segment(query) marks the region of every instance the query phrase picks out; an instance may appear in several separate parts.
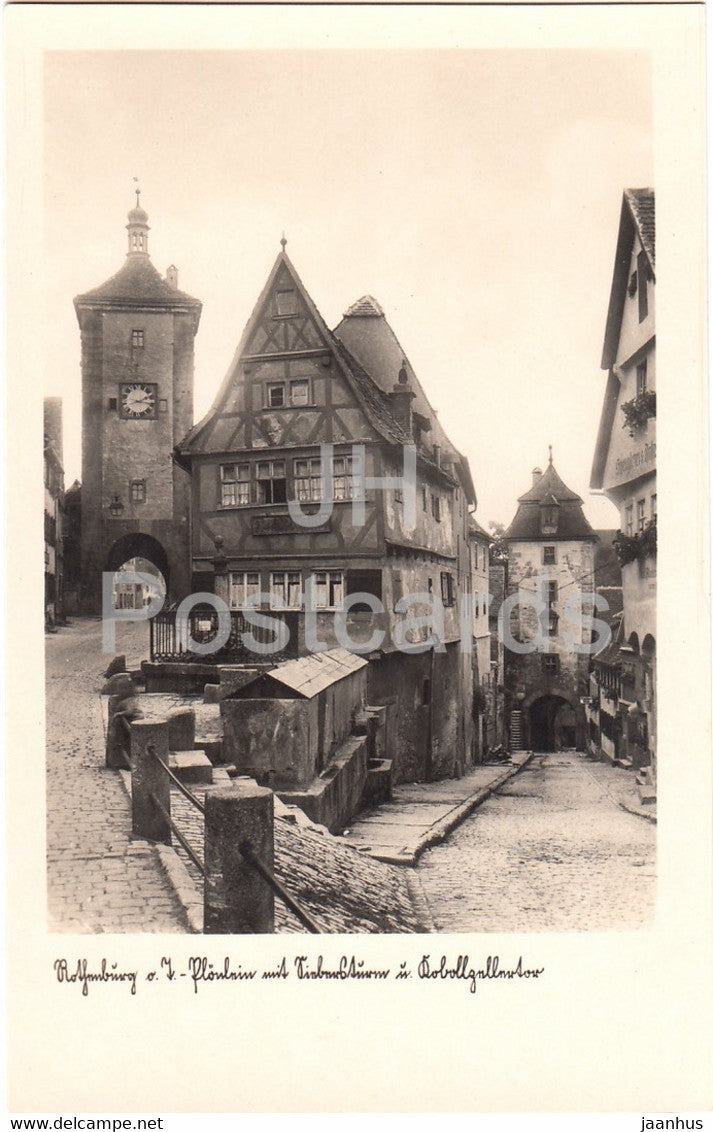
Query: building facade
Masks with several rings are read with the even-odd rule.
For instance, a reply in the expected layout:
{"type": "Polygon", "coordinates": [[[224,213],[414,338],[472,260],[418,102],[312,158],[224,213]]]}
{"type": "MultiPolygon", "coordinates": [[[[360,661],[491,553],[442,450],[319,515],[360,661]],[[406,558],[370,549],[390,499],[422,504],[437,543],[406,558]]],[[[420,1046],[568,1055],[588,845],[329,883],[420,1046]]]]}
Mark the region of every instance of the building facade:
{"type": "Polygon", "coordinates": [[[589,681],[589,693],[585,700],[585,711],[587,723],[587,750],[593,756],[621,764],[620,751],[621,722],[618,712],[618,698],[612,692],[620,686],[619,658],[623,617],[621,571],[616,546],[618,531],[614,529],[600,529],[596,531],[599,540],[595,549],[594,571],[595,591],[605,602],[597,611],[597,616],[609,628],[609,637],[601,649],[592,653],[589,681]]]}
{"type": "Polygon", "coordinates": [[[468,513],[477,503],[467,462],[448,440],[379,304],[368,295],[353,305],[333,332],[329,330],[287,256],[283,245],[210,411],[181,441],[176,456],[192,483],[191,555],[194,592],[215,592],[230,606],[233,626],[255,605],[282,621],[282,655],[298,656],[341,645],[369,658],[369,703],[388,707],[389,750],[394,754],[394,780],[444,777],[462,771],[474,758],[473,690],[475,653],[470,600],[472,584],[468,513]]]}
{"type": "Polygon", "coordinates": [[[575,747],[586,750],[585,716],[582,700],[589,693],[589,666],[592,636],[590,620],[593,612],[594,572],[594,553],[597,537],[583,513],[581,498],[567,487],[556,472],[551,459],[545,473],[535,467],[531,489],[519,497],[516,515],[502,538],[508,552],[507,575],[508,600],[501,606],[500,630],[505,637],[505,686],[511,749],[552,750],[575,747]]]}
{"type": "Polygon", "coordinates": [[[489,612],[490,668],[490,684],[488,692],[488,748],[509,746],[509,712],[506,705],[505,672],[505,647],[504,636],[500,629],[500,610],[504,601],[508,594],[508,564],[506,547],[498,537],[490,546],[489,565],[489,587],[490,599],[489,612]]]}
{"type": "Polygon", "coordinates": [[[623,618],[616,655],[608,655],[609,666],[616,676],[615,716],[617,720],[617,756],[639,768],[650,767],[655,775],[656,757],[656,543],[657,512],[656,455],[655,272],[655,202],[653,189],[626,189],[623,198],[601,365],[607,372],[607,383],[590,481],[592,489],[604,493],[620,511],[620,529],[616,541],[622,572],[623,618]]]}
{"type": "Polygon", "coordinates": [[[190,486],[186,473],[173,462],[173,449],[190,428],[193,420],[193,372],[194,340],[201,312],[201,302],[178,290],[176,267],[169,267],[163,279],[150,260],[148,249],[148,215],[140,206],[137,192],[137,205],[128,213],[128,253],[121,270],[101,286],[73,300],[81,332],[82,383],[81,604],[85,613],[101,611],[102,572],[116,570],[138,555],[152,562],[163,576],[172,600],[186,595],[190,588],[188,533],[190,486]]]}
{"type": "Polygon", "coordinates": [[[56,622],[63,620],[65,615],[64,600],[64,478],[62,440],[62,400],[56,396],[44,399],[44,556],[45,626],[52,629],[56,622]]]}
{"type": "Polygon", "coordinates": [[[490,537],[471,514],[469,524],[472,582],[473,633],[475,650],[475,666],[474,675],[476,686],[474,698],[475,750],[477,761],[482,761],[491,746],[495,746],[497,675],[493,671],[491,660],[491,639],[489,618],[490,606],[490,537]]]}

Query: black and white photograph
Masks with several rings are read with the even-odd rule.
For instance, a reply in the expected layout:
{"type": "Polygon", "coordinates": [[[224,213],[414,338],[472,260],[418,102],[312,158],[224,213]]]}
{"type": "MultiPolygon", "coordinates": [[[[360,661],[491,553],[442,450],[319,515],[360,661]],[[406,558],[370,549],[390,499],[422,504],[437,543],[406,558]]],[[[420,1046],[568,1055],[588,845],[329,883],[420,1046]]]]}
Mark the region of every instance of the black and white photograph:
{"type": "MultiPolygon", "coordinates": [[[[544,9],[549,27],[501,22],[509,13],[471,9],[430,25],[433,9],[388,12],[378,33],[365,34],[381,13],[285,11],[226,9],[224,39],[169,6],[95,9],[74,44],[46,29],[31,106],[42,138],[24,218],[41,209],[28,302],[8,305],[29,355],[14,380],[33,383],[33,416],[42,418],[44,578],[34,560],[18,596],[41,617],[43,633],[17,651],[33,689],[32,780],[44,795],[32,807],[38,863],[21,900],[42,934],[43,978],[74,1003],[145,996],[162,980],[235,1010],[240,980],[294,981],[314,994],[377,995],[379,980],[412,980],[407,995],[505,996],[516,1015],[518,996],[550,996],[552,947],[580,955],[622,949],[624,1001],[640,995],[647,951],[669,917],[671,819],[686,824],[681,800],[711,785],[707,658],[692,660],[708,633],[703,244],[688,235],[704,201],[700,108],[691,106],[689,199],[675,199],[677,142],[662,92],[697,33],[688,13],[672,26],[668,76],[665,20],[647,4],[626,6],[577,35],[579,12],[544,9]],[[700,491],[683,547],[682,497],[695,479],[700,491]],[[661,546],[658,539],[657,402],[661,361],[661,546]],[[691,283],[689,322],[673,318],[683,276],[691,283]],[[702,612],[697,642],[690,634],[692,611],[672,613],[693,600],[702,612]],[[665,669],[689,640],[692,668],[665,669]],[[658,567],[677,562],[678,592],[658,567]]],[[[691,859],[704,854],[709,821],[693,802],[691,859]]],[[[39,428],[24,432],[22,461],[39,476],[39,428]]],[[[678,891],[689,912],[707,897],[705,874],[678,891]]],[[[24,524],[37,526],[40,492],[27,486],[24,524]]],[[[634,1040],[626,1058],[647,1058],[634,1040]]]]}
{"type": "Polygon", "coordinates": [[[604,52],[400,52],[290,54],[115,53],[48,57],[45,82],[48,270],[57,314],[48,348],[45,436],[49,919],[56,931],[359,932],[600,930],[643,926],[653,915],[656,867],[656,277],[650,60],[604,52]]]}

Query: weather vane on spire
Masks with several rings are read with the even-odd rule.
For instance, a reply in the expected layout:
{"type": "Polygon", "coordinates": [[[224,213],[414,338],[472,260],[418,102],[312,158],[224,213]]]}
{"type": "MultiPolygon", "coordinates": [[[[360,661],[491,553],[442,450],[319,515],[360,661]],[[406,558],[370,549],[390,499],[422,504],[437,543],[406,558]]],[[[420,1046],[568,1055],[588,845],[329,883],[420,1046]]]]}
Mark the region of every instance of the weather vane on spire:
{"type": "Polygon", "coordinates": [[[136,207],[138,208],[140,205],[140,194],[141,190],[138,184],[138,178],[133,176],[133,180],[137,186],[135,190],[136,198],[136,207]]]}
{"type": "Polygon", "coordinates": [[[547,447],[549,447],[549,463],[550,467],[553,463],[552,446],[551,444],[547,447]]]}
{"type": "Polygon", "coordinates": [[[280,242],[284,253],[284,251],[287,243],[287,239],[286,238],[283,229],[283,233],[280,242]]]}

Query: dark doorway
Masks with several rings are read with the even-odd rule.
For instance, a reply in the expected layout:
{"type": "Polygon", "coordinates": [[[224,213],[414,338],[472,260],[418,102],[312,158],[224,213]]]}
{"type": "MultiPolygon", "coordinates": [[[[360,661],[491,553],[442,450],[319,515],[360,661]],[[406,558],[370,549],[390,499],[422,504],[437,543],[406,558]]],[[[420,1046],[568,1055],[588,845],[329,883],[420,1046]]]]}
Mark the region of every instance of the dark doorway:
{"type": "Polygon", "coordinates": [[[573,709],[562,697],[546,695],[536,700],[529,708],[530,738],[531,746],[534,751],[542,752],[559,750],[576,747],[576,717],[573,709]]]}
{"type": "Polygon", "coordinates": [[[142,533],[132,533],[117,540],[110,549],[104,567],[105,572],[115,572],[114,599],[114,608],[137,608],[129,600],[132,583],[124,582],[121,575],[126,572],[143,574],[154,579],[149,586],[132,586],[137,591],[142,589],[142,594],[130,599],[140,605],[145,603],[149,592],[157,586],[159,592],[167,593],[170,582],[170,574],[168,560],[165,550],[159,542],[150,536],[142,533]]]}

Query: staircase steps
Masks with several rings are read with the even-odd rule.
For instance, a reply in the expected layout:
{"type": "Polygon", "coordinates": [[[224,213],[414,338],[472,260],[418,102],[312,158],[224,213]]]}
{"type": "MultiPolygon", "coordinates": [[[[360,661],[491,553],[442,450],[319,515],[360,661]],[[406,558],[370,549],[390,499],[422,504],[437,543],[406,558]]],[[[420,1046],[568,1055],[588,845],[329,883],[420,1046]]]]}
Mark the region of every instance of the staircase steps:
{"type": "Polygon", "coordinates": [[[519,710],[512,710],[510,717],[510,752],[516,752],[524,750],[523,743],[523,735],[522,712],[519,710]]]}

